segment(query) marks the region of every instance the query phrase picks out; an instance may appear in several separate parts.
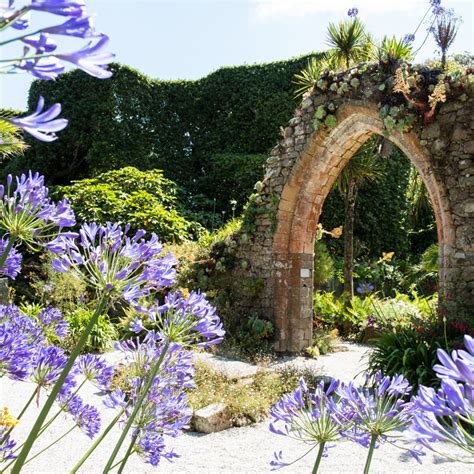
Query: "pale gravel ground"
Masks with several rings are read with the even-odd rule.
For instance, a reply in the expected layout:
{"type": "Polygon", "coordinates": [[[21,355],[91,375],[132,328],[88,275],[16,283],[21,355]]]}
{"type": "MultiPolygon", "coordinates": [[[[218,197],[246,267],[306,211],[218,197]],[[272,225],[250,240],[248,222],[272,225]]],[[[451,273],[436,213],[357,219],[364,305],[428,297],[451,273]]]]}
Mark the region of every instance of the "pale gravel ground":
{"type": "MultiPolygon", "coordinates": [[[[269,472],[269,463],[275,450],[282,450],[289,461],[304,454],[306,446],[290,439],[272,434],[268,431],[268,423],[260,423],[251,427],[233,428],[219,433],[207,434],[187,433],[176,439],[170,439],[167,444],[182,456],[173,464],[165,462],[157,470],[145,464],[134,455],[126,468],[127,473],[142,474],[155,472],[178,473],[252,473],[269,472]]],[[[375,454],[372,473],[466,473],[474,471],[464,464],[444,460],[439,456],[428,454],[421,466],[399,449],[384,444],[375,454]]],[[[23,473],[53,474],[67,473],[91,443],[87,437],[77,430],[46,453],[25,466],[23,473]]],[[[351,380],[360,372],[363,365],[361,358],[368,349],[362,346],[349,346],[350,350],[321,357],[316,360],[298,358],[280,363],[309,367],[321,374],[351,380]]],[[[344,443],[331,450],[329,457],[323,461],[321,473],[362,473],[366,453],[365,449],[352,443],[344,443]]],[[[34,388],[31,384],[10,381],[0,378],[0,401],[7,404],[13,414],[18,412],[34,388]]],[[[119,433],[117,428],[103,444],[91,457],[80,472],[93,474],[100,473],[119,433]]],[[[314,453],[293,466],[283,469],[282,473],[300,473],[311,472],[314,453]]],[[[23,438],[34,419],[38,409],[34,407],[15,430],[17,439],[23,438]]],[[[60,433],[55,429],[48,430],[35,446],[35,453],[50,442],[60,433]]],[[[94,388],[88,386],[85,395],[86,399],[94,400],[94,388]]],[[[64,432],[71,424],[65,416],[60,424],[64,432]]],[[[103,410],[105,421],[113,419],[112,410],[103,410]]]]}

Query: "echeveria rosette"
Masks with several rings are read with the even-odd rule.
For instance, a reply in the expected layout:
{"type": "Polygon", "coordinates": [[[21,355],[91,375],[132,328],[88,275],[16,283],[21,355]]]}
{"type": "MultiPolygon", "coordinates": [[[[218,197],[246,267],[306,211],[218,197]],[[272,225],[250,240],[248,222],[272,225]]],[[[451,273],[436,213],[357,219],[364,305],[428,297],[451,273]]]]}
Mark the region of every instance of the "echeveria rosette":
{"type": "Polygon", "coordinates": [[[44,178],[37,173],[33,175],[30,171],[28,175],[22,175],[16,178],[16,186],[13,192],[13,178],[10,174],[7,179],[7,186],[0,185],[0,228],[8,237],[8,243],[0,260],[0,266],[3,266],[10,256],[10,250],[16,242],[24,243],[30,250],[37,251],[48,241],[58,235],[64,227],[75,225],[75,217],[67,199],[54,203],[48,196],[48,190],[44,185],[44,178]]]}
{"type": "MultiPolygon", "coordinates": [[[[394,376],[393,378],[376,373],[373,386],[356,387],[352,382],[340,385],[337,390],[337,394],[340,398],[340,403],[330,402],[331,409],[334,415],[341,423],[345,423],[348,427],[340,432],[342,436],[359,444],[369,449],[368,455],[364,472],[369,472],[373,453],[380,443],[387,441],[394,444],[400,436],[395,433],[409,426],[412,417],[413,407],[412,402],[407,402],[403,399],[410,394],[411,387],[406,379],[400,375],[394,376]]],[[[420,452],[416,450],[410,450],[411,454],[419,461],[420,452]]]]}
{"type": "Polygon", "coordinates": [[[39,140],[46,142],[50,142],[57,139],[55,133],[66,128],[68,121],[65,119],[61,119],[57,118],[61,112],[61,105],[57,103],[53,105],[48,109],[44,111],[44,98],[40,96],[35,112],[25,117],[6,119],[15,126],[19,127],[39,140]]]}
{"type": "Polygon", "coordinates": [[[154,292],[170,286],[174,283],[176,261],[171,254],[163,255],[163,248],[156,235],[152,234],[149,240],[144,240],[145,231],[139,231],[132,237],[128,237],[129,226],[123,228],[116,224],[108,223],[104,226],[93,223],[80,226],[79,235],[66,235],[62,234],[47,244],[47,248],[56,255],[52,265],[57,272],[72,272],[100,295],[107,295],[110,302],[122,299],[126,301],[138,311],[143,312],[147,311],[138,301],[154,292]]]}
{"type": "MultiPolygon", "coordinates": [[[[324,383],[320,383],[314,392],[310,391],[303,379],[300,379],[298,388],[294,392],[284,395],[280,401],[271,409],[270,414],[271,420],[270,431],[276,434],[286,436],[303,442],[311,447],[310,451],[319,446],[319,450],[313,472],[317,472],[322,457],[327,455],[327,449],[332,446],[328,444],[341,438],[340,431],[348,424],[343,420],[342,425],[339,419],[334,417],[330,408],[329,397],[339,385],[339,381],[333,380],[327,390],[324,389],[324,383]]],[[[282,451],[274,453],[274,458],[271,462],[272,470],[293,464],[295,461],[289,463],[284,460],[282,451]]]]}
{"type": "MultiPolygon", "coordinates": [[[[165,297],[164,303],[153,308],[149,313],[151,330],[149,336],[179,344],[184,347],[198,346],[203,347],[220,344],[224,338],[225,332],[215,309],[206,298],[206,294],[192,291],[186,299],[180,291],[168,293],[165,297]]],[[[135,318],[130,325],[130,329],[137,334],[147,330],[140,318],[135,318]]]]}

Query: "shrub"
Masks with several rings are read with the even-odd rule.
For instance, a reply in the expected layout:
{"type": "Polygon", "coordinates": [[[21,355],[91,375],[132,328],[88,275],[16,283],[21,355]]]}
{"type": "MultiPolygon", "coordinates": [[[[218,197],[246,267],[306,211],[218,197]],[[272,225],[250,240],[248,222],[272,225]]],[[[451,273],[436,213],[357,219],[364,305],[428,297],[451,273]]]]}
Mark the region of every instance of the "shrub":
{"type": "Polygon", "coordinates": [[[260,421],[267,416],[272,405],[284,394],[295,389],[301,376],[304,375],[310,386],[315,386],[316,382],[314,374],[307,372],[303,374],[299,369],[285,368],[275,372],[267,371],[259,371],[251,382],[245,383],[237,379],[233,379],[213,370],[203,363],[197,363],[195,379],[196,388],[188,390],[189,405],[195,410],[202,408],[212,403],[222,402],[228,405],[234,426],[240,426],[260,421]]]}
{"type": "Polygon", "coordinates": [[[52,256],[47,254],[42,254],[39,258],[40,266],[39,270],[31,276],[30,284],[35,294],[35,298],[44,306],[50,305],[59,309],[65,313],[76,310],[79,300],[87,299],[87,293],[85,285],[72,273],[68,273],[56,272],[52,267],[52,256]]]}
{"type": "MultiPolygon", "coordinates": [[[[114,341],[118,339],[118,331],[114,325],[110,320],[108,315],[104,314],[99,316],[98,321],[92,329],[88,337],[82,352],[87,353],[91,352],[96,353],[102,353],[112,349],[114,341]]],[[[82,307],[78,307],[73,311],[64,315],[65,319],[69,324],[69,333],[67,337],[60,341],[60,345],[67,351],[72,349],[77,343],[80,337],[92,316],[94,311],[82,307]]]]}
{"type": "Polygon", "coordinates": [[[197,236],[202,229],[200,225],[194,222],[189,222],[180,214],[177,197],[178,193],[177,186],[171,181],[165,178],[161,170],[141,171],[133,167],[128,167],[117,170],[106,172],[96,177],[73,182],[71,185],[58,187],[57,191],[69,200],[79,223],[88,222],[95,222],[104,224],[108,222],[129,223],[133,232],[142,229],[148,232],[155,232],[161,240],[167,242],[179,242],[185,239],[197,236]]]}

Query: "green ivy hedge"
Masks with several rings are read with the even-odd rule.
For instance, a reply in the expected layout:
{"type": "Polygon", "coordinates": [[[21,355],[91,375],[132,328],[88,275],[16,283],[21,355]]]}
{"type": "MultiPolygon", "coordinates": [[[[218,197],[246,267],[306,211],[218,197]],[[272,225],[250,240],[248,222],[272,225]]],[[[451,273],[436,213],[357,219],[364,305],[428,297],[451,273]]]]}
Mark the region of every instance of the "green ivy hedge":
{"type": "MultiPolygon", "coordinates": [[[[30,88],[29,108],[33,110],[40,94],[51,104],[59,101],[63,107],[63,116],[69,118],[69,125],[55,142],[46,144],[28,139],[30,147],[24,156],[12,160],[3,167],[4,173],[16,173],[30,169],[41,171],[52,184],[66,185],[75,180],[89,178],[109,170],[132,166],[140,170],[160,169],[183,190],[182,201],[187,211],[184,215],[189,219],[197,220],[209,228],[215,227],[232,214],[231,200],[238,200],[237,211],[242,208],[254,185],[263,175],[261,166],[270,149],[280,140],[280,128],[293,116],[300,99],[294,99],[295,84],[291,80],[306,65],[310,55],[272,63],[222,68],[197,81],[173,81],[153,80],[127,66],[112,64],[113,77],[104,82],[77,70],[62,75],[55,81],[35,81],[30,88]]],[[[360,191],[355,235],[367,249],[363,252],[376,257],[382,251],[392,250],[399,254],[407,251],[406,231],[400,224],[406,208],[403,185],[409,166],[408,161],[395,160],[388,177],[374,187],[368,187],[360,191]],[[374,212],[374,199],[380,199],[381,203],[374,212]]],[[[343,205],[334,194],[328,200],[323,211],[322,221],[328,229],[342,223],[343,205]]]]}

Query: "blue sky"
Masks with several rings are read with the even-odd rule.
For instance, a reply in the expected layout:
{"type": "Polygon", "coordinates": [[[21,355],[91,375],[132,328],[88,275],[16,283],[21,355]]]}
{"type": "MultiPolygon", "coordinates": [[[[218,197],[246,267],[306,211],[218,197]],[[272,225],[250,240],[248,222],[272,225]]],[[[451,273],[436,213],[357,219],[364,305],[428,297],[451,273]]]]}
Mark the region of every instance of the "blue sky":
{"type": "MultiPolygon", "coordinates": [[[[374,35],[379,38],[386,34],[402,36],[413,31],[427,9],[428,0],[170,0],[97,0],[88,2],[89,12],[96,14],[96,26],[111,37],[110,49],[116,53],[117,61],[127,64],[152,77],[164,79],[193,79],[201,77],[222,66],[259,63],[282,59],[324,49],[327,23],[344,18],[349,7],[359,7],[359,15],[374,35]]],[[[474,2],[470,0],[443,0],[442,5],[455,10],[464,20],[451,52],[474,51],[474,2]]],[[[27,76],[0,77],[0,103],[2,107],[25,108],[28,88],[31,78],[27,76]]],[[[435,55],[435,45],[429,39],[416,58],[420,62],[435,55]]],[[[62,17],[38,14],[33,16],[33,22],[40,24],[47,19],[47,24],[61,23],[62,17]]],[[[421,28],[417,35],[417,45],[421,43],[425,29],[421,28]]],[[[61,41],[62,45],[69,47],[69,43],[61,41]]],[[[11,50],[2,52],[4,58],[11,50]]]]}

